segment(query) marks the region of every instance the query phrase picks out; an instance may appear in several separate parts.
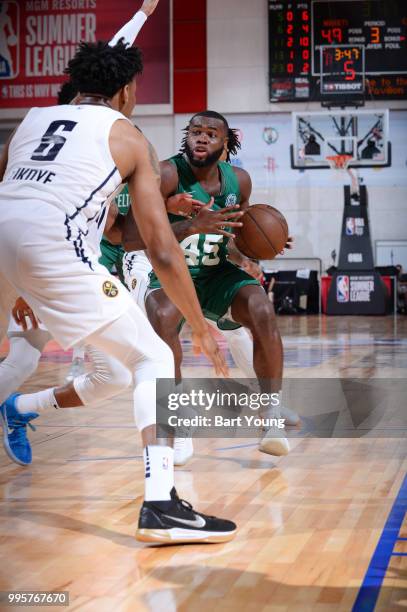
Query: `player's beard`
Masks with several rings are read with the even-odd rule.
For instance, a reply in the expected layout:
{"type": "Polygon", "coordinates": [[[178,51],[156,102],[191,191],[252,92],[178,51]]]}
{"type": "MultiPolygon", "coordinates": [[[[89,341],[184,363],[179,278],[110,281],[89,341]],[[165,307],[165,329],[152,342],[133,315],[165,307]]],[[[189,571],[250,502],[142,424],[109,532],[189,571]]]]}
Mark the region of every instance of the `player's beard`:
{"type": "Polygon", "coordinates": [[[189,161],[191,165],[197,168],[203,168],[208,167],[218,162],[218,161],[222,154],[224,150],[223,146],[217,150],[207,156],[206,159],[199,160],[194,158],[193,152],[187,142],[185,144],[185,152],[189,161]]]}

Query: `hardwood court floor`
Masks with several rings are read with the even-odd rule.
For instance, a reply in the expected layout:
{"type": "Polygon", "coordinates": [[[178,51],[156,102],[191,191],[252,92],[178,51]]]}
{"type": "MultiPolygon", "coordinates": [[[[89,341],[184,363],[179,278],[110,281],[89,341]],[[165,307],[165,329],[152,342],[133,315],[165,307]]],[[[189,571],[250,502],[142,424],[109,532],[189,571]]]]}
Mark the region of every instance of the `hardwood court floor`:
{"type": "MultiPolygon", "coordinates": [[[[180,494],[203,511],[231,518],[239,524],[237,539],[229,544],[150,547],[137,542],[133,538],[143,493],[143,469],[139,437],[133,423],[130,392],[98,407],[44,413],[38,420],[38,431],[31,434],[34,458],[32,466],[23,469],[10,462],[0,450],[0,533],[1,551],[0,590],[67,590],[70,594],[70,610],[93,611],[205,612],[209,609],[222,612],[257,611],[324,611],[351,610],[386,522],[403,483],[407,466],[405,438],[377,439],[294,439],[290,455],[278,459],[258,452],[253,440],[196,440],[194,457],[186,467],[176,469],[176,484],[180,494]]],[[[405,377],[407,366],[407,319],[399,317],[396,327],[393,318],[280,317],[286,355],[287,377],[405,377]]],[[[400,610],[407,605],[407,556],[392,556],[382,584],[376,610],[400,610]]],[[[69,360],[54,343],[49,345],[38,371],[23,387],[31,392],[55,384],[65,376],[69,360]]],[[[184,343],[186,376],[205,376],[211,374],[203,359],[193,358],[187,339],[184,343]]],[[[406,553],[407,517],[399,534],[396,552],[406,553]]]]}

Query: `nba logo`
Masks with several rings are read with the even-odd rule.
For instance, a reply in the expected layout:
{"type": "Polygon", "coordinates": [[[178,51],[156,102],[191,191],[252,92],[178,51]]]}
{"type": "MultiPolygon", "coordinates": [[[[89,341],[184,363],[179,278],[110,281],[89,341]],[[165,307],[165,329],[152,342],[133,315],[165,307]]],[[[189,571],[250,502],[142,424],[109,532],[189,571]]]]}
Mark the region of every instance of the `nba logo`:
{"type": "Polygon", "coordinates": [[[336,296],[337,294],[337,302],[341,303],[345,303],[349,301],[349,276],[343,275],[345,276],[338,276],[337,279],[336,296]]]}
{"type": "Polygon", "coordinates": [[[355,218],[351,217],[347,217],[349,218],[346,218],[346,222],[345,233],[347,236],[351,236],[355,235],[355,218]]]}
{"type": "Polygon", "coordinates": [[[12,78],[18,75],[19,71],[19,49],[18,45],[20,34],[20,30],[19,7],[17,2],[13,1],[2,1],[0,4],[0,79],[12,78]]]}

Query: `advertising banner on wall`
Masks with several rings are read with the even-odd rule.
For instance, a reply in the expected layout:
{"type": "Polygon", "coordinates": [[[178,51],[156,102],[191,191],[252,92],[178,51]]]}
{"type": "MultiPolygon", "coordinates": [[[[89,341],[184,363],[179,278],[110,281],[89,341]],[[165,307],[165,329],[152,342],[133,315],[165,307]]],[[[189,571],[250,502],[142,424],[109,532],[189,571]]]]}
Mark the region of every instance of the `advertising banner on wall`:
{"type": "MultiPolygon", "coordinates": [[[[119,29],[130,19],[141,4],[129,0],[48,0],[11,0],[0,2],[0,108],[23,108],[54,104],[61,84],[66,79],[64,69],[81,41],[110,40],[119,29]]],[[[137,100],[139,104],[168,104],[170,100],[170,11],[169,0],[162,0],[154,14],[146,23],[137,40],[137,45],[143,49],[144,73],[139,79],[137,100]]]]}

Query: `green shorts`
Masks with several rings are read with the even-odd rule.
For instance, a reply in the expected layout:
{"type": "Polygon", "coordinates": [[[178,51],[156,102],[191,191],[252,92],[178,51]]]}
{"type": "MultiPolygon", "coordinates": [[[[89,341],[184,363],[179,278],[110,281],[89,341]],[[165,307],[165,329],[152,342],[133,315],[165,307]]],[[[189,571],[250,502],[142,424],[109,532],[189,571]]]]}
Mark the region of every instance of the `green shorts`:
{"type": "Polygon", "coordinates": [[[114,245],[104,238],[103,237],[100,244],[101,254],[99,259],[99,263],[106,267],[110,273],[117,273],[121,281],[123,281],[122,263],[124,252],[124,250],[121,245],[114,245]]]}
{"type": "MultiPolygon", "coordinates": [[[[235,329],[241,326],[231,319],[228,312],[233,300],[240,288],[249,285],[261,285],[258,281],[231,263],[229,262],[224,262],[211,269],[203,268],[196,270],[190,268],[191,274],[200,304],[205,317],[216,322],[220,330],[235,329]]],[[[150,275],[149,289],[156,289],[161,288],[161,284],[153,271],[150,275]]]]}

